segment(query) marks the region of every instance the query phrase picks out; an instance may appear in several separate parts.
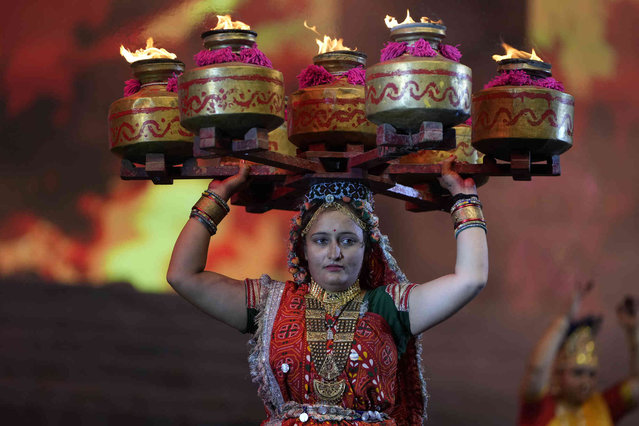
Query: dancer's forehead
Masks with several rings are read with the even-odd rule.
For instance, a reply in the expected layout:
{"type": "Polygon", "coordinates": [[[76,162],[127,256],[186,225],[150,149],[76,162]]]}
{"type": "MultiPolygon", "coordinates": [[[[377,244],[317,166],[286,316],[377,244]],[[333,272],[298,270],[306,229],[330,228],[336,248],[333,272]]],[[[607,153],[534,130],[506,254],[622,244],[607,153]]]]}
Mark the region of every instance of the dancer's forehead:
{"type": "Polygon", "coordinates": [[[363,231],[353,219],[348,215],[336,209],[331,209],[329,208],[319,213],[316,219],[309,230],[308,235],[311,236],[318,233],[335,234],[351,233],[359,237],[363,237],[363,231]]]}

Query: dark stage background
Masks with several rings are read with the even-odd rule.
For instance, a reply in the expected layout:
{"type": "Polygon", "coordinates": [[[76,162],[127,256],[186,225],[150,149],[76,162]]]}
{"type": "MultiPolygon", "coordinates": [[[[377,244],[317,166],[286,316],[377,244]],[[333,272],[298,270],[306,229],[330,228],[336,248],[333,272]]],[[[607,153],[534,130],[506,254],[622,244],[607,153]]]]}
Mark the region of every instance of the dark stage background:
{"type": "MultiPolygon", "coordinates": [[[[551,319],[565,308],[574,281],[592,278],[598,283],[584,310],[604,314],[607,319],[599,335],[602,387],[626,376],[628,359],[623,335],[614,322],[614,306],[627,292],[637,295],[639,218],[638,169],[639,83],[638,0],[426,1],[226,0],[222,1],[108,0],[53,2],[35,0],[22,4],[5,5],[1,32],[0,94],[0,201],[0,417],[8,424],[256,424],[264,417],[246,366],[246,337],[225,329],[174,295],[164,278],[171,247],[205,181],[179,182],[171,186],[119,181],[119,161],[108,152],[106,117],[109,104],[120,96],[131,70],[118,53],[120,43],[137,50],[149,35],[192,68],[192,57],[201,47],[199,34],[215,22],[215,12],[229,12],[258,31],[260,46],[284,74],[289,93],[297,88],[295,77],[317,51],[313,34],[301,26],[305,19],[324,33],[342,36],[346,45],[368,53],[372,65],[388,35],[382,19],[387,13],[402,19],[408,7],[414,17],[427,16],[443,19],[448,28],[448,43],[461,44],[462,62],[473,69],[475,92],[496,73],[491,54],[501,53],[500,40],[526,50],[534,47],[576,98],[575,147],[562,156],[562,177],[520,182],[494,177],[480,191],[488,221],[491,270],[488,286],[476,300],[451,319],[424,334],[424,358],[430,394],[429,425],[514,425],[517,389],[527,355],[551,319]]],[[[248,214],[236,207],[214,240],[210,268],[238,278],[269,272],[275,278],[285,279],[285,241],[290,213],[248,214]]],[[[454,242],[447,214],[405,212],[401,202],[378,199],[378,213],[394,247],[397,259],[410,279],[421,283],[450,271],[454,264],[454,242]]],[[[620,424],[638,424],[637,412],[620,424]]]]}

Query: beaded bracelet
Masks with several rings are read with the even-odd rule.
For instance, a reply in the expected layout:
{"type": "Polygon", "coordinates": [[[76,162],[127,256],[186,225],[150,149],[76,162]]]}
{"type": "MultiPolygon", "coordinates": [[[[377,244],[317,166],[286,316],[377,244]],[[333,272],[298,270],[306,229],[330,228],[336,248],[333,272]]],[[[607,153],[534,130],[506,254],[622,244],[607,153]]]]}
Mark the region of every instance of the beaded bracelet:
{"type": "Polygon", "coordinates": [[[194,218],[204,225],[207,230],[211,236],[215,234],[217,230],[217,226],[206,213],[203,212],[194,207],[191,212],[190,218],[194,218]]]}
{"type": "Polygon", "coordinates": [[[456,240],[458,236],[464,230],[476,227],[482,228],[485,232],[487,232],[487,228],[485,222],[483,221],[472,221],[465,223],[457,227],[454,232],[455,236],[456,240]]]}
{"type": "Polygon", "coordinates": [[[208,197],[214,200],[228,213],[230,209],[227,203],[217,194],[207,189],[207,190],[202,193],[203,196],[208,197]]]}
{"type": "Polygon", "coordinates": [[[478,196],[475,194],[470,194],[458,193],[453,196],[448,200],[447,204],[447,208],[444,210],[447,211],[452,212],[453,208],[459,201],[466,200],[475,200],[479,201],[478,196]]]}

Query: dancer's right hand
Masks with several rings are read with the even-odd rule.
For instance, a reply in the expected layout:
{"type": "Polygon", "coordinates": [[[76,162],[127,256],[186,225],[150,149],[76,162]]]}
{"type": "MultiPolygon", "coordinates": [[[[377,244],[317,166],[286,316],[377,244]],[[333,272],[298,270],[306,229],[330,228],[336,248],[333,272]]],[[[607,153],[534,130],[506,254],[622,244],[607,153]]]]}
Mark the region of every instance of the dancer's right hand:
{"type": "Polygon", "coordinates": [[[246,187],[250,179],[249,177],[250,167],[245,160],[240,160],[240,167],[238,173],[223,180],[212,180],[209,184],[208,189],[216,194],[226,201],[233,195],[246,187]]]}

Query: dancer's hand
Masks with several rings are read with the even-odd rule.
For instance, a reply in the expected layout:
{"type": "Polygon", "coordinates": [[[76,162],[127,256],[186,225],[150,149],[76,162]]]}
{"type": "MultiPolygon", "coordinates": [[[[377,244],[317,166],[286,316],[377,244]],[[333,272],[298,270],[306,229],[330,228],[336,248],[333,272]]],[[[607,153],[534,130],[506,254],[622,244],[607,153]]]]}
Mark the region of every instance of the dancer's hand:
{"type": "Polygon", "coordinates": [[[455,154],[450,156],[450,157],[443,161],[442,166],[441,177],[438,177],[438,181],[443,188],[449,191],[453,196],[460,193],[465,194],[472,194],[476,195],[477,191],[475,183],[472,178],[462,178],[457,172],[453,170],[453,164],[456,158],[455,154]]]}
{"type": "Polygon", "coordinates": [[[594,286],[594,281],[590,280],[584,282],[577,282],[574,289],[570,306],[568,316],[570,320],[575,320],[580,308],[583,297],[591,291],[594,286]]]}
{"type": "Polygon", "coordinates": [[[630,333],[634,333],[637,327],[637,314],[636,310],[637,306],[636,300],[631,296],[626,296],[617,307],[617,315],[618,321],[621,326],[625,331],[630,333]]]}
{"type": "Polygon", "coordinates": [[[229,200],[231,196],[245,188],[249,181],[249,177],[250,167],[245,160],[240,160],[239,172],[235,175],[229,177],[221,181],[217,180],[212,180],[209,184],[208,189],[216,194],[225,200],[229,200]]]}

